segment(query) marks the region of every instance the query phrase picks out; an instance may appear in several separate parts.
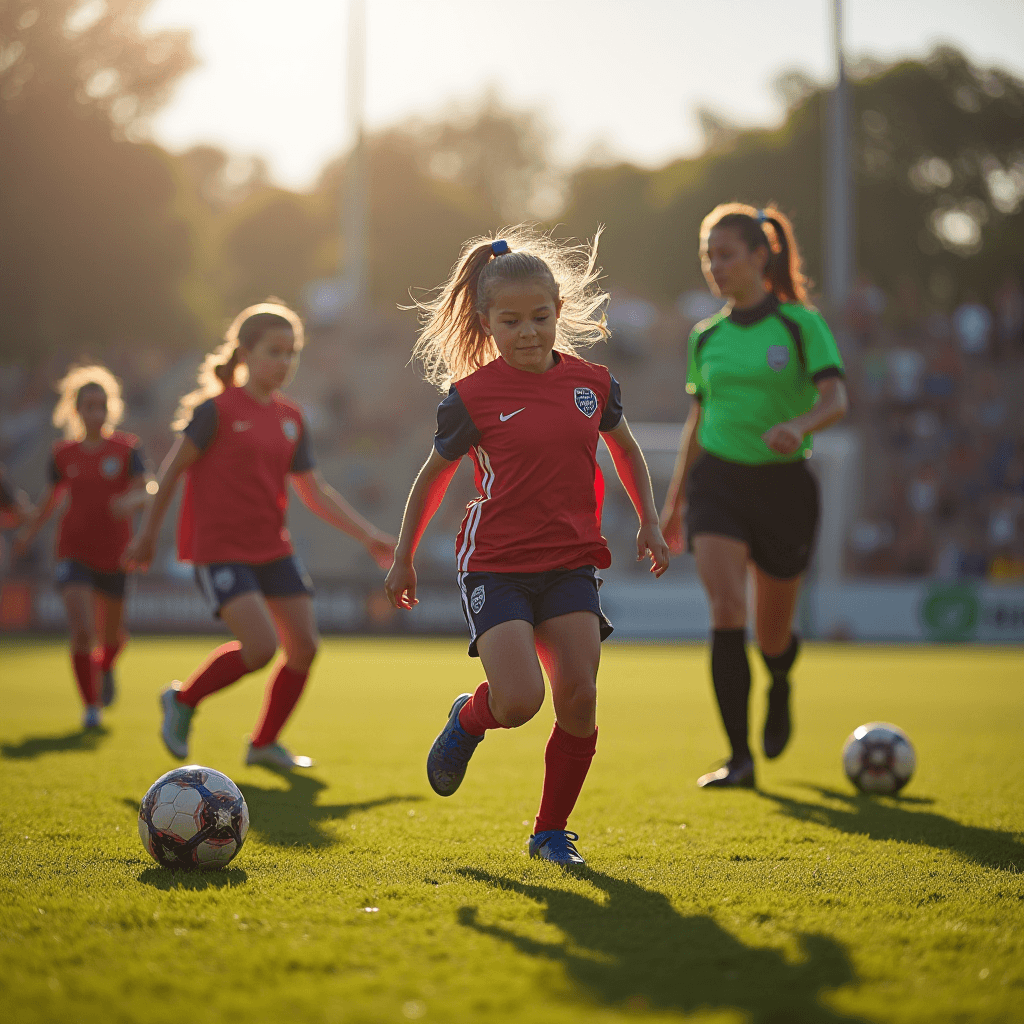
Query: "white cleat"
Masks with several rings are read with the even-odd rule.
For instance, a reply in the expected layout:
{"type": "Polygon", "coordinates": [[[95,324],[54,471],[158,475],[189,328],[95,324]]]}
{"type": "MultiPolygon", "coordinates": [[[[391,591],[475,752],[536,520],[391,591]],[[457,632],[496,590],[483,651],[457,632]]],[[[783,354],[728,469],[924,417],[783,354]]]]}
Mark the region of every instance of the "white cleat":
{"type": "Polygon", "coordinates": [[[294,755],[279,743],[273,743],[258,747],[254,746],[250,743],[247,750],[245,761],[246,765],[262,765],[287,771],[297,768],[310,768],[315,766],[315,761],[308,756],[294,755]]]}
{"type": "Polygon", "coordinates": [[[191,722],[195,709],[178,702],[175,695],[182,685],[176,680],[160,693],[159,700],[163,716],[160,732],[161,739],[172,756],[184,760],[188,755],[188,740],[191,722]]]}

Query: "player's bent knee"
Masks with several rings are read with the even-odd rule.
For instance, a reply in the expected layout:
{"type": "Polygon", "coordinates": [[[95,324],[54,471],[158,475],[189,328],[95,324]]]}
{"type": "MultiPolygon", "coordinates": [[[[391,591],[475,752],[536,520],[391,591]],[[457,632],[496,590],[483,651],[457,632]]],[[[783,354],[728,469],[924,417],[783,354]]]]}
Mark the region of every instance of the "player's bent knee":
{"type": "Polygon", "coordinates": [[[242,661],[250,671],[255,671],[264,667],[274,658],[277,649],[275,643],[255,642],[247,644],[243,643],[241,650],[242,661]]]}
{"type": "Polygon", "coordinates": [[[492,713],[501,724],[508,728],[517,728],[529,722],[539,711],[543,704],[543,688],[537,694],[516,694],[505,700],[495,700],[492,689],[490,701],[492,713]]]}

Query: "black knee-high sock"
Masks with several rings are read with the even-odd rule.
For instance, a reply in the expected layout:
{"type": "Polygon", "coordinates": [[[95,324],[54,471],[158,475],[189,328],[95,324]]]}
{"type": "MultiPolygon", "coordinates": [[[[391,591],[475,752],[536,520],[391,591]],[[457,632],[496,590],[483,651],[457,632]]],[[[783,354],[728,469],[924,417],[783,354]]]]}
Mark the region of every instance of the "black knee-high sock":
{"type": "Polygon", "coordinates": [[[785,690],[789,685],[788,675],[798,655],[800,646],[799,638],[794,632],[791,636],[791,641],[785,651],[778,655],[770,656],[761,651],[762,658],[772,678],[773,686],[785,690]]]}
{"type": "Polygon", "coordinates": [[[751,677],[745,646],[745,628],[732,629],[714,629],[712,635],[711,669],[715,692],[724,726],[731,745],[734,759],[744,759],[750,756],[748,741],[748,706],[751,677]]]}

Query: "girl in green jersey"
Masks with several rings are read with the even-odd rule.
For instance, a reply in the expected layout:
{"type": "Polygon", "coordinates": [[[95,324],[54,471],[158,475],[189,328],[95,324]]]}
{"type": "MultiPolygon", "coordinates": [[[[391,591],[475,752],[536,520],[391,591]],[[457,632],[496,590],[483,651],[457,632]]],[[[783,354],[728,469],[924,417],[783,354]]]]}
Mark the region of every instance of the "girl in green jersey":
{"type": "Polygon", "coordinates": [[[748,742],[749,665],[745,645],[748,572],[754,577],[756,639],[772,680],[763,735],[764,754],[771,759],[782,753],[791,734],[789,673],[800,646],[791,626],[802,577],[809,562],[818,519],[818,488],[805,463],[811,452],[811,434],[843,418],[847,408],[842,359],[822,316],[806,304],[806,281],[790,223],[777,209],[761,210],[736,203],[717,206],[703,221],[699,251],[707,283],[729,303],[718,315],[697,325],[690,336],[687,391],[695,398],[683,431],[676,466],[662,513],[662,531],[674,554],[690,548],[709,601],[712,624],[711,669],[715,692],[732,751],[727,765],[698,779],[700,787],[755,786],[754,766],[748,742]]]}

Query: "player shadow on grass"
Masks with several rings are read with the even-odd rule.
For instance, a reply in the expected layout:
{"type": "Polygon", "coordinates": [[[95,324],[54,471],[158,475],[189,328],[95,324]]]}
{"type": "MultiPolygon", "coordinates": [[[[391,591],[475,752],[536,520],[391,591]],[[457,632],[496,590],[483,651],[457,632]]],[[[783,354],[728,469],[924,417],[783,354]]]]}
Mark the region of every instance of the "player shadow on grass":
{"type": "Polygon", "coordinates": [[[898,797],[881,798],[842,792],[804,782],[803,787],[811,790],[824,800],[842,804],[804,801],[760,790],[760,795],[775,802],[782,812],[798,820],[812,822],[851,834],[864,835],[873,840],[893,840],[950,851],[983,867],[1016,872],[1024,871],[1024,845],[1010,832],[963,824],[937,813],[909,808],[931,804],[931,799],[915,797],[898,797]]]}
{"type": "Polygon", "coordinates": [[[328,826],[332,822],[343,821],[352,814],[402,802],[418,802],[424,799],[421,795],[394,795],[355,803],[322,805],[317,803],[318,795],[329,785],[318,778],[298,773],[276,772],[288,783],[289,789],[266,788],[248,783],[238,785],[248,804],[250,816],[250,829],[265,842],[280,846],[304,845],[318,847],[333,845],[340,839],[328,826]]]}
{"type": "Polygon", "coordinates": [[[479,921],[476,907],[463,907],[458,911],[459,924],[512,945],[522,953],[562,964],[571,978],[598,1002],[632,1011],[695,1011],[699,1009],[736,1009],[748,1014],[753,1024],[865,1024],[862,1018],[849,1017],[828,1008],[820,999],[823,992],[858,980],[844,946],[824,934],[800,933],[801,963],[790,963],[780,950],[748,947],[706,915],[685,915],[676,910],[664,894],[586,868],[575,874],[603,891],[608,899],[602,903],[583,893],[562,888],[521,883],[474,869],[459,869],[464,877],[529,898],[545,908],[544,920],[563,931],[564,942],[546,942],[527,937],[502,926],[479,921]]]}
{"type": "Polygon", "coordinates": [[[0,748],[0,757],[7,759],[31,759],[45,754],[96,750],[104,739],[110,735],[107,729],[102,727],[91,729],[80,729],[65,734],[46,736],[27,737],[17,744],[3,744],[0,748]]]}

